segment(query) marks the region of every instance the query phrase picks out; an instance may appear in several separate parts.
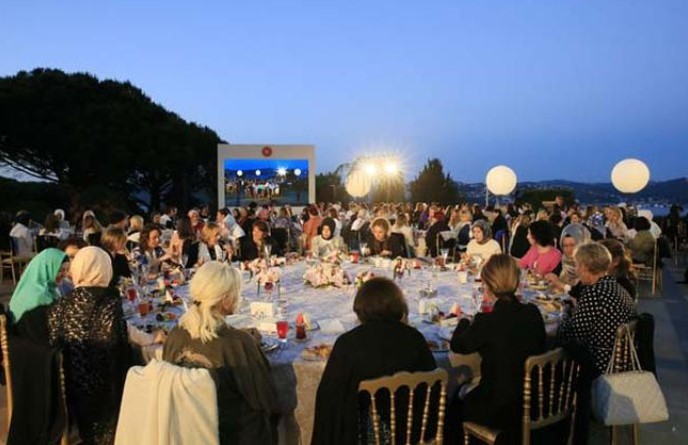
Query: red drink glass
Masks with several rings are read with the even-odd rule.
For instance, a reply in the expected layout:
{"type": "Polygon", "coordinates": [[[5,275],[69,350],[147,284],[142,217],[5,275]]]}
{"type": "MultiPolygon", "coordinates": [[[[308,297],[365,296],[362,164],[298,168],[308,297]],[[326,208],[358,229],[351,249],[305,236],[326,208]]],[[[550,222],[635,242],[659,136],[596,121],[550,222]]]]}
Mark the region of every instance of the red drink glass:
{"type": "Polygon", "coordinates": [[[128,301],[132,302],[136,300],[137,296],[137,292],[135,288],[133,287],[131,287],[126,290],[126,293],[128,301]]]}
{"type": "Polygon", "coordinates": [[[149,313],[150,309],[150,303],[147,301],[143,301],[138,304],[138,310],[141,317],[144,317],[149,313]]]}
{"type": "Polygon", "coordinates": [[[280,341],[280,342],[285,343],[287,342],[287,336],[289,328],[289,324],[287,320],[280,320],[276,322],[276,328],[278,337],[280,341]]]}

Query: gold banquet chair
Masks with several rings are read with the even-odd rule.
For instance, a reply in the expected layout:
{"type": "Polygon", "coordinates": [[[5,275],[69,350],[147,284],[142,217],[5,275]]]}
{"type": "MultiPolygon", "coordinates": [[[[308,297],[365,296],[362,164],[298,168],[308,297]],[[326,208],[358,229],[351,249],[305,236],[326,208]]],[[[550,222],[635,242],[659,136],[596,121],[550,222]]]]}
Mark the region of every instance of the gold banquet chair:
{"type": "MultiPolygon", "coordinates": [[[[638,345],[635,336],[637,328],[637,320],[633,320],[626,324],[621,325],[617,329],[614,345],[614,358],[613,373],[618,373],[633,370],[632,356],[631,349],[631,344],[637,350],[638,345]]],[[[610,443],[615,444],[618,440],[618,434],[620,426],[609,426],[610,438],[610,443]]],[[[639,444],[639,424],[632,424],[633,442],[635,445],[639,444]]]]}
{"type": "Polygon", "coordinates": [[[659,256],[658,241],[655,241],[652,266],[649,266],[641,264],[633,264],[633,266],[637,272],[637,279],[639,283],[644,282],[648,282],[651,286],[651,291],[653,296],[656,295],[656,291],[662,292],[663,284],[662,270],[659,264],[659,256]]]}
{"type": "MultiPolygon", "coordinates": [[[[10,429],[14,402],[11,367],[11,361],[9,351],[8,326],[7,315],[0,315],[0,347],[2,354],[2,363],[6,381],[7,413],[7,428],[8,434],[10,429]]],[[[69,445],[69,435],[66,399],[65,378],[63,363],[63,357],[59,353],[58,360],[60,397],[65,414],[65,427],[61,436],[60,445],[69,445]]]]}
{"type": "Polygon", "coordinates": [[[413,417],[414,395],[415,390],[423,387],[427,388],[423,405],[423,412],[421,426],[420,443],[439,445],[443,444],[443,432],[446,398],[446,389],[448,378],[447,372],[440,367],[432,371],[411,373],[403,371],[390,376],[362,381],[359,385],[359,393],[366,392],[370,395],[371,414],[376,445],[383,443],[379,408],[380,398],[376,397],[379,391],[385,390],[389,391],[389,398],[384,396],[383,400],[389,400],[390,412],[390,423],[389,428],[391,436],[391,443],[396,443],[397,431],[396,410],[395,403],[397,391],[403,388],[408,388],[408,405],[405,429],[406,435],[406,443],[410,444],[413,428],[413,417]],[[428,426],[430,415],[431,396],[433,388],[438,382],[440,386],[439,397],[437,404],[437,429],[434,439],[429,442],[423,442],[428,426]]]}
{"type": "MultiPolygon", "coordinates": [[[[579,365],[564,353],[561,347],[541,355],[532,356],[527,359],[525,365],[522,433],[521,444],[530,445],[532,431],[538,430],[570,418],[570,425],[567,443],[572,444],[575,419],[576,399],[575,389],[580,370],[579,365]]],[[[472,436],[485,443],[494,444],[501,432],[473,422],[464,422],[464,444],[468,445],[472,436]]]]}

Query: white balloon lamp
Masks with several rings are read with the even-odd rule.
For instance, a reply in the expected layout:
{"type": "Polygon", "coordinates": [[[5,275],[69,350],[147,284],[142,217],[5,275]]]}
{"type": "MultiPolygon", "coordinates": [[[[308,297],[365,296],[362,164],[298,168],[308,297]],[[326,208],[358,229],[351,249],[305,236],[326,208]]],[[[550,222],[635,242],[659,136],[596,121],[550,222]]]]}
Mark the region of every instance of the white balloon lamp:
{"type": "Polygon", "coordinates": [[[499,196],[508,195],[515,189],[517,182],[517,177],[514,171],[510,168],[504,165],[500,165],[492,168],[486,175],[486,184],[489,191],[495,195],[499,196]]]}
{"type": "Polygon", "coordinates": [[[372,181],[370,175],[363,171],[359,170],[353,170],[348,176],[345,187],[348,194],[354,197],[363,197],[369,193],[372,185],[372,181]]]}
{"type": "Polygon", "coordinates": [[[648,184],[650,177],[650,171],[645,163],[637,159],[630,158],[619,162],[614,167],[611,173],[611,180],[615,188],[622,193],[636,193],[640,191],[648,184]]]}

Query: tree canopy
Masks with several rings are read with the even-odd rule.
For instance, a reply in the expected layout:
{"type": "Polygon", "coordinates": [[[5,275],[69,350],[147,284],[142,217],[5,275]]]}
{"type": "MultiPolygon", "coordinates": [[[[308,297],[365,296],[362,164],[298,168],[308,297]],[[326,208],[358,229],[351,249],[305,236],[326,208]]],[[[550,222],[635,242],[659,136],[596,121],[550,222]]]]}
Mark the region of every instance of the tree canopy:
{"type": "Polygon", "coordinates": [[[411,202],[436,202],[442,204],[451,204],[459,202],[462,200],[457,184],[452,179],[449,173],[444,173],[442,162],[436,158],[428,160],[425,166],[419,173],[415,180],[410,183],[411,202]]]}
{"type": "Polygon", "coordinates": [[[163,200],[188,206],[193,191],[199,190],[211,197],[215,195],[215,161],[216,146],[221,140],[213,130],[188,122],[154,102],[129,82],[101,80],[87,73],[68,74],[55,69],[36,69],[30,72],[22,71],[13,76],[0,78],[0,163],[40,179],[54,182],[66,188],[75,207],[90,205],[89,189],[106,189],[121,197],[121,201],[156,209],[163,200]]]}

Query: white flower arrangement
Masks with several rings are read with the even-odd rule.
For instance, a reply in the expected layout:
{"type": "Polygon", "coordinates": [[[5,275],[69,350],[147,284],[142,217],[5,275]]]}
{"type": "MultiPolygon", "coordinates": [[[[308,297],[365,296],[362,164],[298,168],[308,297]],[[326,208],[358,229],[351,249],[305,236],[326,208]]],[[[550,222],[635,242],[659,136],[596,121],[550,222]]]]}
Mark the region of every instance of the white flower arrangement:
{"type": "Polygon", "coordinates": [[[310,268],[303,274],[304,281],[314,287],[328,287],[330,286],[339,288],[351,284],[351,280],[347,272],[335,263],[324,263],[310,268]]]}

